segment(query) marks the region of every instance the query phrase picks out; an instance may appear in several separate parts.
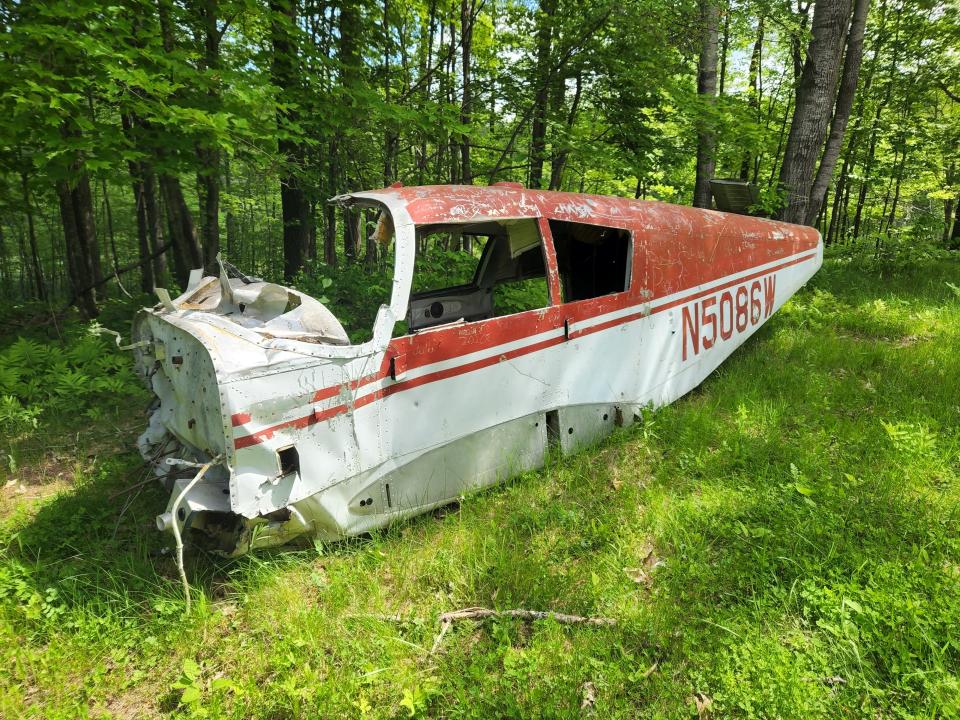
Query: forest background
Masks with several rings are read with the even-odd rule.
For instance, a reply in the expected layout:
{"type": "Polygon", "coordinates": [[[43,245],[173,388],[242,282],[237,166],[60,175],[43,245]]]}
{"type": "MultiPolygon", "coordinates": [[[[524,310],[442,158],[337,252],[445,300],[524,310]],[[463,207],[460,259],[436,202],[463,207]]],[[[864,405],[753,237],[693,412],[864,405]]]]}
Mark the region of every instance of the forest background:
{"type": "Polygon", "coordinates": [[[956,5],[925,0],[736,0],[592,2],[499,0],[268,0],[120,0],[111,4],[88,0],[1,1],[0,13],[0,296],[8,301],[39,300],[53,307],[76,303],[90,317],[105,297],[157,286],[183,286],[190,267],[211,266],[218,252],[245,271],[272,280],[309,276],[350,277],[349,266],[377,259],[365,217],[339,219],[327,199],[343,192],[394,184],[522,182],[526,187],[633,196],[708,207],[710,178],[750,180],[758,189],[757,212],[818,227],[829,245],[868,248],[875,253],[960,246],[960,85],[960,29],[956,5]]]}

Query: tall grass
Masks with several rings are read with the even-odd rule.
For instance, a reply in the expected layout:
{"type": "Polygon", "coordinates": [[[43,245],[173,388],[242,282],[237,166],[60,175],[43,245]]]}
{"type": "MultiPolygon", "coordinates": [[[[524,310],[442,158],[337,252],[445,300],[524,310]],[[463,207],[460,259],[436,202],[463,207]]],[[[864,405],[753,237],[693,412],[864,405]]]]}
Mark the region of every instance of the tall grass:
{"type": "MultiPolygon", "coordinates": [[[[139,466],[134,454],[99,454],[95,443],[77,449],[72,482],[51,496],[31,484],[28,447],[14,448],[25,460],[11,472],[0,519],[0,713],[10,718],[95,716],[445,718],[671,717],[960,717],[960,296],[960,262],[926,257],[896,271],[841,259],[828,261],[821,273],[699,389],[597,447],[472,497],[442,517],[427,516],[364,539],[252,555],[231,563],[200,556],[190,560],[192,579],[201,599],[186,618],[166,542],[149,524],[165,499],[157,488],[115,497],[139,466]],[[502,619],[457,622],[432,654],[440,612],[471,606],[536,609],[617,618],[614,628],[502,619]]],[[[67,421],[49,427],[76,438],[67,421]]]]}

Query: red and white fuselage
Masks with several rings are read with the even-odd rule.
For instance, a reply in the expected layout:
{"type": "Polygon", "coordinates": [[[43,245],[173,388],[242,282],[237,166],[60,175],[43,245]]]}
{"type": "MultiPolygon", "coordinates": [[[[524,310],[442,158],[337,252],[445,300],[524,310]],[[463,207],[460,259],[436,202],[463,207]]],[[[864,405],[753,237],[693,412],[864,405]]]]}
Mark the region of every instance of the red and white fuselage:
{"type": "Polygon", "coordinates": [[[551,444],[568,451],[633,421],[644,407],[668,404],[698,385],[816,272],[822,263],[822,242],[814,229],[762,219],[653,202],[507,187],[433,186],[386,189],[343,196],[337,202],[371,205],[390,217],[395,245],[395,266],[391,300],[378,313],[371,341],[358,345],[309,342],[243,327],[221,313],[179,302],[143,313],[138,322],[138,338],[154,344],[143,353],[141,367],[163,376],[152,380],[166,414],[153,422],[154,436],[141,446],[156,457],[159,433],[171,435],[199,461],[222,454],[221,469],[192,489],[180,521],[190,525],[189,515],[235,516],[236,551],[283,542],[304,532],[330,539],[361,533],[454,500],[469,491],[542,464],[551,444]],[[408,316],[418,227],[534,220],[539,231],[550,305],[512,315],[439,324],[393,339],[394,324],[408,316]],[[630,235],[628,280],[623,291],[565,302],[551,228],[560,223],[603,226],[630,235]]]}

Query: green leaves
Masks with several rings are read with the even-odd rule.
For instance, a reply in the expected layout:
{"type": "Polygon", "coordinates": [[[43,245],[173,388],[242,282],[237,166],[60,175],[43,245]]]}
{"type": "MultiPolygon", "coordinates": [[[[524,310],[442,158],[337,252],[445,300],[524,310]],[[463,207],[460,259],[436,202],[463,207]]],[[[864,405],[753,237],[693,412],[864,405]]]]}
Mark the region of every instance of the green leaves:
{"type": "Polygon", "coordinates": [[[184,658],[182,665],[182,671],[180,676],[170,687],[182,690],[179,701],[181,705],[190,705],[198,702],[202,696],[201,685],[199,684],[200,668],[198,664],[191,658],[184,658]]]}
{"type": "Polygon", "coordinates": [[[53,342],[43,343],[22,337],[0,353],[0,431],[13,434],[36,431],[45,417],[52,419],[65,415],[86,413],[105,399],[140,398],[145,396],[145,391],[132,369],[132,356],[100,338],[81,333],[72,336],[65,347],[53,342]]]}

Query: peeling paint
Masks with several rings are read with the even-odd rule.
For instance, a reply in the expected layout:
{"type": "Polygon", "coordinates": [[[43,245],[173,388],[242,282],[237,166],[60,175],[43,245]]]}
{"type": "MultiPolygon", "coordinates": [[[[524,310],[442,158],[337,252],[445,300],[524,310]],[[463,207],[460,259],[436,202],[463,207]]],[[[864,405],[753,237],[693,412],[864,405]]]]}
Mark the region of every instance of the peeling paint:
{"type": "Polygon", "coordinates": [[[138,447],[177,495],[183,488],[168,459],[202,463],[222,454],[222,459],[184,496],[178,527],[219,553],[236,554],[310,534],[330,540],[364,532],[430,509],[542,463],[551,440],[547,425],[557,425],[561,449],[569,452],[610,432],[617,417],[627,424],[644,406],[668,404],[696,386],[818,270],[823,246],[816,230],[755,218],[644,201],[498,186],[398,187],[340,196],[334,202],[373,205],[390,217],[396,256],[392,297],[377,315],[371,341],[351,346],[335,317],[319,302],[290,288],[227,276],[198,278],[187,293],[140,312],[134,327],[139,370],[158,398],[138,447]],[[392,338],[393,326],[418,306],[411,298],[416,230],[430,224],[496,222],[503,226],[526,219],[535,221],[551,305],[504,317],[446,318],[403,337],[392,338]],[[555,229],[567,222],[598,228],[590,243],[614,242],[603,238],[630,237],[624,285],[612,292],[564,301],[578,268],[562,268],[555,229]]]}

